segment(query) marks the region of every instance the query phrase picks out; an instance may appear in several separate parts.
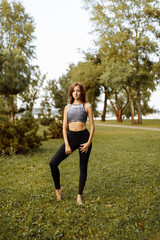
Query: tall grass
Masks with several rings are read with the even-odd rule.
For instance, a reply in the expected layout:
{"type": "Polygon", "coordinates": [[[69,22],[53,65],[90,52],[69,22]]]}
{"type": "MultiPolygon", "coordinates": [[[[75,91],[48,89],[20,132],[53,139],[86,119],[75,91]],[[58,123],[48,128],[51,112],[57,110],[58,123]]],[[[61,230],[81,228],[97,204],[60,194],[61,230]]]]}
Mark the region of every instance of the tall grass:
{"type": "Polygon", "coordinates": [[[48,163],[51,157],[64,140],[50,140],[44,143],[40,150],[35,153],[31,153],[25,156],[22,155],[0,158],[1,180],[1,228],[0,233],[1,239],[68,239],[93,239],[122,240],[126,239],[141,240],[156,240],[160,239],[159,230],[160,219],[159,218],[159,188],[160,144],[160,133],[156,132],[132,129],[107,128],[103,126],[97,126],[93,142],[93,147],[89,161],[88,172],[88,177],[84,192],[83,205],[78,207],[76,200],[78,188],[79,170],[79,160],[77,151],[74,153],[60,165],[61,179],[61,184],[64,188],[62,202],[57,202],[56,200],[54,188],[48,163]]]}

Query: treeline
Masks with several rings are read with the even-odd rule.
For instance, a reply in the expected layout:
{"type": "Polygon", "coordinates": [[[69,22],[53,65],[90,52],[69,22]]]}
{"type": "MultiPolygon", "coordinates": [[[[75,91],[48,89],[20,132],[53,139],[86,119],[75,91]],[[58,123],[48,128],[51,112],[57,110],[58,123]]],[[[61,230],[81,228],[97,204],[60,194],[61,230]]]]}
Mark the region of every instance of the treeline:
{"type": "Polygon", "coordinates": [[[160,74],[160,27],[160,8],[159,1],[152,0],[148,1],[135,0],[127,1],[123,0],[119,1],[115,0],[107,1],[96,1],[84,0],[86,10],[89,11],[93,25],[93,30],[95,33],[96,45],[98,50],[94,53],[86,53],[85,61],[77,64],[77,66],[72,66],[69,72],[72,80],[85,82],[84,83],[88,91],[88,97],[90,101],[94,101],[92,105],[96,107],[97,99],[102,92],[105,94],[104,105],[102,117],[103,122],[105,118],[107,102],[108,98],[112,108],[118,121],[122,122],[122,114],[126,114],[126,117],[131,117],[132,124],[142,124],[142,115],[153,112],[148,103],[150,99],[151,92],[155,90],[160,74]],[[137,123],[134,118],[135,115],[139,115],[137,123]]]}
{"type": "MultiPolygon", "coordinates": [[[[151,91],[154,91],[157,81],[155,76],[159,77],[160,71],[160,64],[159,60],[160,46],[159,41],[160,33],[159,29],[160,19],[160,10],[159,1],[142,1],[138,0],[126,1],[125,0],[119,1],[93,1],[85,0],[85,8],[91,12],[91,20],[94,24],[94,29],[97,34],[97,43],[99,47],[99,51],[98,53],[101,60],[102,72],[100,80],[105,91],[105,100],[110,97],[110,102],[118,121],[122,121],[122,114],[126,107],[130,104],[130,110],[128,114],[131,116],[133,125],[135,122],[134,117],[136,112],[138,115],[138,124],[142,124],[142,113],[145,114],[153,110],[148,107],[148,102],[150,98],[151,91]],[[112,101],[113,97],[116,101],[112,101]]],[[[104,108],[103,119],[105,115],[105,103],[104,108]]]]}
{"type": "Polygon", "coordinates": [[[33,18],[28,14],[26,12],[24,8],[20,2],[3,0],[0,3],[0,156],[11,155],[18,153],[25,153],[32,149],[36,150],[40,146],[42,141],[51,138],[57,138],[62,137],[62,121],[57,121],[51,116],[46,97],[45,98],[45,108],[47,105],[48,115],[44,124],[44,110],[43,105],[44,101],[41,103],[42,107],[42,116],[43,114],[42,124],[49,126],[48,131],[44,131],[42,136],[38,136],[39,124],[39,120],[34,119],[32,112],[34,106],[39,97],[45,83],[46,75],[42,75],[38,66],[32,64],[33,60],[35,57],[35,47],[33,43],[35,38],[34,32],[35,30],[35,26],[33,18]],[[22,115],[20,119],[17,118],[18,114],[22,115]],[[21,107],[19,107],[18,101],[21,101],[21,107]]]}
{"type": "MultiPolygon", "coordinates": [[[[6,118],[11,119],[12,126],[17,124],[16,119],[17,114],[27,114],[26,118],[23,123],[27,125],[29,134],[32,130],[29,128],[28,113],[31,115],[34,105],[41,95],[41,114],[44,121],[50,121],[52,107],[58,109],[58,118],[61,122],[64,108],[68,101],[68,89],[71,83],[76,82],[82,82],[85,86],[87,94],[87,100],[92,104],[95,116],[98,116],[97,104],[102,93],[104,93],[104,104],[102,116],[102,121],[105,121],[106,110],[108,101],[119,122],[122,122],[122,115],[130,116],[133,124],[137,123],[142,124],[142,116],[153,111],[148,104],[150,98],[151,92],[155,90],[157,84],[160,77],[160,63],[159,59],[160,53],[160,10],[159,1],[140,1],[142,0],[120,1],[115,0],[107,1],[96,1],[84,0],[84,7],[89,12],[93,26],[93,31],[95,35],[96,48],[84,54],[84,60],[76,64],[69,65],[67,72],[58,79],[47,80],[46,75],[42,75],[38,66],[32,64],[33,60],[36,56],[34,43],[35,37],[34,33],[35,29],[35,24],[33,19],[25,10],[21,2],[2,0],[0,4],[0,115],[0,119],[3,124],[1,131],[1,138],[3,140],[2,131],[4,133],[6,118]],[[136,122],[134,118],[137,113],[138,121],[136,122]],[[22,104],[20,108],[18,103],[19,99],[22,104]]],[[[37,140],[36,136],[38,129],[35,124],[34,130],[35,138],[35,146],[39,146],[40,140],[37,140]]],[[[12,134],[13,139],[15,134],[12,134]]],[[[1,140],[1,147],[3,145],[1,140]]]]}
{"type": "Polygon", "coordinates": [[[67,102],[68,87],[73,82],[82,82],[85,86],[87,93],[87,100],[92,104],[94,111],[94,115],[98,116],[97,104],[103,92],[104,95],[103,112],[101,118],[104,122],[107,108],[107,103],[110,102],[110,108],[114,113],[118,122],[122,122],[122,116],[131,117],[132,124],[142,124],[142,116],[155,111],[148,104],[151,94],[156,88],[160,75],[160,63],[159,59],[160,53],[160,27],[160,12],[159,1],[142,1],[138,0],[126,1],[86,1],[84,3],[85,8],[90,12],[93,29],[95,33],[96,50],[94,49],[89,52],[83,53],[84,60],[75,65],[73,64],[69,66],[66,74],[62,76],[57,80],[48,80],[45,91],[46,91],[45,103],[49,104],[49,99],[55,108],[59,109],[59,114],[62,115],[64,107],[67,102]],[[133,119],[138,114],[138,120],[133,119]]]}

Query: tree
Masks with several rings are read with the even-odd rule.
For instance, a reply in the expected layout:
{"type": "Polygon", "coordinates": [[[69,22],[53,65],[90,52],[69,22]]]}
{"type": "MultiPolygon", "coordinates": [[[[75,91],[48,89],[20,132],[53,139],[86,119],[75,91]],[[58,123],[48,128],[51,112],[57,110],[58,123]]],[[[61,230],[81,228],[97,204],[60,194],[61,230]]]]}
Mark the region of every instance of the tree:
{"type": "Polygon", "coordinates": [[[101,89],[100,88],[100,76],[102,73],[101,64],[101,60],[98,54],[92,54],[86,53],[85,56],[85,61],[83,62],[78,62],[78,64],[71,67],[70,70],[69,74],[72,82],[80,82],[85,86],[87,98],[87,101],[91,103],[93,108],[94,116],[95,116],[98,114],[96,109],[97,105],[97,102],[99,99],[101,89]]]}
{"type": "Polygon", "coordinates": [[[0,95],[4,96],[6,104],[6,109],[9,109],[11,114],[13,115],[13,121],[16,107],[16,95],[24,91],[30,82],[31,70],[30,61],[34,56],[34,47],[32,43],[35,38],[33,34],[35,29],[33,19],[26,13],[24,8],[21,3],[18,3],[14,1],[10,3],[6,0],[2,0],[0,4],[0,36],[1,52],[5,58],[5,63],[4,61],[3,67],[0,78],[0,95]]]}
{"type": "Polygon", "coordinates": [[[6,60],[3,54],[2,53],[2,48],[0,44],[0,79],[2,76],[2,72],[5,60],[6,60]]]}
{"type": "MultiPolygon", "coordinates": [[[[123,0],[99,1],[84,0],[86,8],[92,13],[91,21],[95,24],[94,27],[98,35],[98,46],[103,47],[106,45],[115,52],[115,49],[119,54],[116,56],[121,56],[122,62],[126,62],[132,69],[126,79],[126,84],[128,81],[128,89],[132,110],[132,123],[134,123],[134,108],[135,108],[132,94],[136,91],[136,99],[138,114],[138,123],[142,124],[142,113],[141,104],[143,99],[142,97],[143,91],[155,90],[155,77],[153,73],[153,66],[156,61],[155,56],[159,54],[160,46],[158,40],[160,36],[159,23],[160,25],[160,8],[158,0],[151,0],[147,1],[143,0],[133,0],[127,1],[123,0]]],[[[114,56],[114,61],[115,65],[119,60],[114,56]]]]}
{"type": "Polygon", "coordinates": [[[29,84],[23,92],[19,94],[19,97],[20,99],[23,103],[25,110],[30,112],[32,113],[34,105],[37,99],[39,98],[40,92],[42,89],[44,81],[46,78],[46,74],[42,76],[38,66],[32,66],[31,69],[30,83],[29,84]]]}
{"type": "Polygon", "coordinates": [[[65,107],[68,102],[68,93],[71,82],[70,78],[68,73],[65,74],[60,77],[59,77],[58,81],[54,80],[49,80],[47,84],[49,84],[45,87],[45,91],[47,91],[49,93],[51,101],[51,107],[58,109],[59,115],[59,119],[61,119],[63,118],[63,114],[64,110],[65,107]]]}
{"type": "Polygon", "coordinates": [[[154,64],[153,73],[155,75],[155,79],[157,85],[158,84],[160,83],[160,60],[159,62],[154,64]]]}
{"type": "Polygon", "coordinates": [[[25,153],[29,151],[30,150],[34,150],[40,147],[42,141],[42,137],[37,135],[38,130],[39,128],[39,124],[37,120],[32,116],[30,114],[26,114],[26,115],[21,118],[23,119],[17,120],[16,119],[15,124],[12,124],[8,117],[6,120],[5,118],[1,120],[0,125],[0,155],[11,155],[17,153],[25,153]]]}
{"type": "MultiPolygon", "coordinates": [[[[129,96],[127,94],[127,101],[125,104],[124,96],[126,95],[122,94],[124,95],[120,95],[119,99],[118,96],[118,92],[115,92],[115,101],[116,107],[114,105],[112,100],[110,100],[110,101],[113,111],[114,112],[118,122],[122,122],[122,117],[123,111],[128,104],[129,100],[129,96]],[[117,107],[117,109],[115,108],[117,107]]],[[[127,90],[126,93],[128,94],[127,90]]]]}
{"type": "Polygon", "coordinates": [[[123,55],[122,52],[117,47],[113,46],[108,46],[108,44],[104,44],[107,45],[102,47],[104,48],[100,48],[100,50],[103,54],[102,61],[103,66],[104,64],[104,70],[102,75],[101,76],[101,83],[106,86],[107,91],[113,111],[114,112],[118,122],[122,122],[122,114],[126,106],[128,105],[129,101],[129,94],[127,88],[128,77],[131,71],[131,68],[128,63],[127,57],[125,58],[123,57],[127,54],[123,51],[123,55]],[[114,103],[113,101],[112,99],[114,99],[114,103]]]}

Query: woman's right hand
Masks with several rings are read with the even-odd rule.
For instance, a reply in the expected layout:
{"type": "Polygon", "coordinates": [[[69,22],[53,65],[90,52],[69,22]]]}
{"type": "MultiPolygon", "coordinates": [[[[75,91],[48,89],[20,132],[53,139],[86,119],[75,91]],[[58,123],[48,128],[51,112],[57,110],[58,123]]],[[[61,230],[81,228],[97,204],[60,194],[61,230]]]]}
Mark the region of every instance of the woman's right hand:
{"type": "Polygon", "coordinates": [[[68,155],[72,154],[72,152],[71,148],[69,144],[65,145],[65,153],[68,155]]]}

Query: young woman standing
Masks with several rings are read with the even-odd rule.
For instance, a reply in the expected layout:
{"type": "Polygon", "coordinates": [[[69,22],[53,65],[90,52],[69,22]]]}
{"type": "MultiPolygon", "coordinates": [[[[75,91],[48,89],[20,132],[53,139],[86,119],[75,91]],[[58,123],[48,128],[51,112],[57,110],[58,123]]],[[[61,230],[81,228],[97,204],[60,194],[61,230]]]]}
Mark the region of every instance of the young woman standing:
{"type": "Polygon", "coordinates": [[[82,195],[85,184],[87,177],[87,169],[88,161],[92,146],[92,138],[95,130],[93,117],[93,113],[91,104],[86,103],[86,95],[84,87],[81,83],[75,83],[71,85],[69,92],[70,103],[65,107],[63,121],[63,132],[64,142],[52,158],[50,162],[50,166],[53,179],[55,185],[57,200],[61,200],[61,195],[62,189],[60,186],[60,175],[58,165],[74,151],[79,148],[80,164],[80,168],[79,187],[77,199],[77,204],[82,204],[82,195]],[[87,115],[88,116],[90,125],[90,134],[86,128],[87,115]]]}

